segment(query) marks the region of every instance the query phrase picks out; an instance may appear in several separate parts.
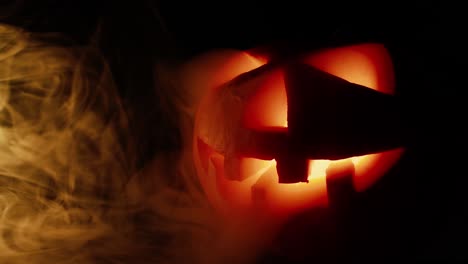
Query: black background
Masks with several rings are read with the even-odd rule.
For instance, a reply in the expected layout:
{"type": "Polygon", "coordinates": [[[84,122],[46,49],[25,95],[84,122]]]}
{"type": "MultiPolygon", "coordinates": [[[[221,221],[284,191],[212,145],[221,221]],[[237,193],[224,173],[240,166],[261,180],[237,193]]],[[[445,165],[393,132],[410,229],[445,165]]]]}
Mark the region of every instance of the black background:
{"type": "MultiPolygon", "coordinates": [[[[384,43],[391,53],[394,62],[398,92],[405,101],[405,110],[415,129],[415,136],[402,160],[378,184],[360,197],[355,209],[337,221],[347,227],[337,237],[351,237],[347,242],[340,243],[326,236],[317,242],[316,234],[320,233],[320,222],[302,234],[310,237],[309,256],[301,261],[313,263],[327,258],[328,254],[337,255],[344,263],[359,260],[369,254],[378,262],[395,258],[399,260],[444,260],[450,262],[468,260],[468,229],[466,224],[468,209],[464,179],[467,175],[463,163],[465,144],[460,138],[464,130],[457,125],[464,122],[462,109],[463,96],[460,92],[466,84],[459,82],[457,72],[463,73],[462,63],[463,47],[462,38],[464,34],[461,9],[455,6],[430,4],[410,6],[404,3],[396,4],[391,1],[375,1],[370,3],[303,1],[220,1],[216,2],[192,1],[130,1],[123,3],[104,1],[90,3],[83,1],[24,1],[12,5],[5,1],[0,2],[2,20],[38,32],[55,31],[65,33],[78,42],[86,43],[96,28],[97,21],[101,21],[100,45],[110,62],[124,98],[135,107],[134,114],[138,117],[133,125],[138,136],[145,139],[141,144],[141,151],[147,156],[177,148],[178,140],[171,131],[175,130],[176,123],[163,105],[172,105],[164,99],[164,91],[152,77],[152,67],[155,61],[186,60],[196,54],[216,48],[229,48],[244,49],[277,43],[286,43],[308,49],[372,41],[384,43]]],[[[266,254],[263,262],[288,261],[272,254],[266,254]]]]}

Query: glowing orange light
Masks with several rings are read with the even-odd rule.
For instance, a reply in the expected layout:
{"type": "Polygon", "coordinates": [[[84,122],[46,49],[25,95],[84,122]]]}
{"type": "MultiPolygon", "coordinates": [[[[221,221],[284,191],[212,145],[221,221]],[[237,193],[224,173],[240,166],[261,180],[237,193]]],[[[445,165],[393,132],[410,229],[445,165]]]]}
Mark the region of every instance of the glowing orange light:
{"type": "MultiPolygon", "coordinates": [[[[202,185],[214,205],[222,211],[227,212],[249,210],[259,205],[270,212],[282,214],[319,206],[327,206],[326,170],[331,163],[339,161],[321,160],[309,160],[309,183],[279,184],[275,160],[262,160],[250,158],[241,158],[240,165],[241,169],[240,173],[244,176],[245,180],[237,181],[227,179],[224,174],[224,157],[197,137],[197,125],[196,123],[194,144],[195,154],[195,160],[202,185]]],[[[354,83],[360,84],[381,92],[390,94],[394,94],[394,78],[391,60],[384,46],[375,44],[364,44],[340,48],[331,49],[312,54],[304,58],[304,62],[317,68],[354,83]]],[[[266,77],[256,95],[247,103],[243,117],[243,125],[248,128],[271,127],[287,127],[287,97],[282,73],[278,71],[270,74],[266,77]]],[[[390,151],[349,158],[355,164],[354,186],[356,191],[362,191],[368,188],[380,178],[401,156],[403,149],[396,149],[390,151]]],[[[266,60],[262,60],[243,54],[242,59],[245,65],[237,61],[235,71],[226,66],[226,73],[232,78],[236,76],[232,72],[240,73],[249,71],[264,64],[266,60]]],[[[209,111],[209,104],[201,102],[200,110],[209,111]]],[[[316,124],[319,129],[321,124],[316,124]]]]}

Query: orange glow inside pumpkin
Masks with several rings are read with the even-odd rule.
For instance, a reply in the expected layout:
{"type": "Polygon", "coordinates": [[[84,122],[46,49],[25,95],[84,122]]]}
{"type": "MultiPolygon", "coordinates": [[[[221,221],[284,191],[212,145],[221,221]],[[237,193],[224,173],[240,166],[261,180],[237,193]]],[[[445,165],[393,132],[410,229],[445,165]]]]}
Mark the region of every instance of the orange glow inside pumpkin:
{"type": "MultiPolygon", "coordinates": [[[[196,141],[195,146],[200,149],[206,149],[198,154],[206,157],[205,164],[209,161],[212,165],[211,170],[205,166],[209,172],[208,179],[202,180],[204,187],[219,193],[216,199],[225,201],[233,207],[241,210],[259,204],[271,211],[280,213],[289,212],[294,212],[313,207],[327,205],[326,170],[331,163],[339,161],[321,160],[309,160],[309,183],[279,184],[275,160],[263,160],[248,158],[241,158],[241,175],[249,175],[244,181],[234,181],[224,178],[223,161],[224,157],[212,150],[202,142],[196,141]],[[214,176],[215,185],[206,183],[214,176]]],[[[378,91],[390,94],[394,94],[394,78],[391,60],[386,50],[382,45],[370,44],[364,44],[326,50],[305,57],[303,62],[351,82],[363,85],[378,91]]],[[[277,71],[267,77],[259,91],[248,103],[245,109],[243,125],[249,128],[269,128],[274,127],[287,128],[287,98],[282,72],[277,71]]],[[[397,149],[389,151],[350,158],[355,166],[355,174],[353,180],[355,191],[363,191],[372,185],[396,162],[402,153],[404,149],[397,149]]],[[[264,64],[264,60],[250,56],[245,65],[244,72],[254,69],[252,62],[256,63],[258,67],[264,64]]],[[[242,71],[239,67],[235,71],[242,71]]]]}

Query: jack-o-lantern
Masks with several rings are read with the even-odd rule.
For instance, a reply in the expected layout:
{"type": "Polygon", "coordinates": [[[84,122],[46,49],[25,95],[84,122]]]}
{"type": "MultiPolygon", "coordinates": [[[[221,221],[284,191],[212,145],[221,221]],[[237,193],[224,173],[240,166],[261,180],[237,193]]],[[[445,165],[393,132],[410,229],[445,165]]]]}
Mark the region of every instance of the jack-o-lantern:
{"type": "MultiPolygon", "coordinates": [[[[201,184],[214,207],[226,215],[260,210],[282,216],[288,215],[319,206],[327,206],[327,169],[330,165],[351,162],[354,167],[352,178],[354,190],[360,192],[366,190],[388,171],[403,153],[402,131],[398,111],[398,103],[395,98],[393,65],[385,46],[378,44],[361,44],[309,53],[285,59],[262,58],[240,52],[237,56],[233,56],[211,74],[220,76],[215,86],[208,87],[199,105],[196,117],[193,143],[195,164],[201,184]]],[[[328,173],[328,177],[341,174],[335,165],[328,173]]]]}

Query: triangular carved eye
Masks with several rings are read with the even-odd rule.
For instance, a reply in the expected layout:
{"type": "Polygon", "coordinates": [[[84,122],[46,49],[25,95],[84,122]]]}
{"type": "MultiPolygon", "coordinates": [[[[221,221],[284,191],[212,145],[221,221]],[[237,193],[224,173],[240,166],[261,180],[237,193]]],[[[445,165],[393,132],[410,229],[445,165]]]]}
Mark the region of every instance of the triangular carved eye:
{"type": "Polygon", "coordinates": [[[386,94],[394,94],[395,90],[395,85],[393,67],[391,59],[385,47],[381,44],[361,44],[351,46],[329,49],[314,53],[304,59],[306,63],[319,69],[344,79],[350,82],[362,85],[386,94]]]}

